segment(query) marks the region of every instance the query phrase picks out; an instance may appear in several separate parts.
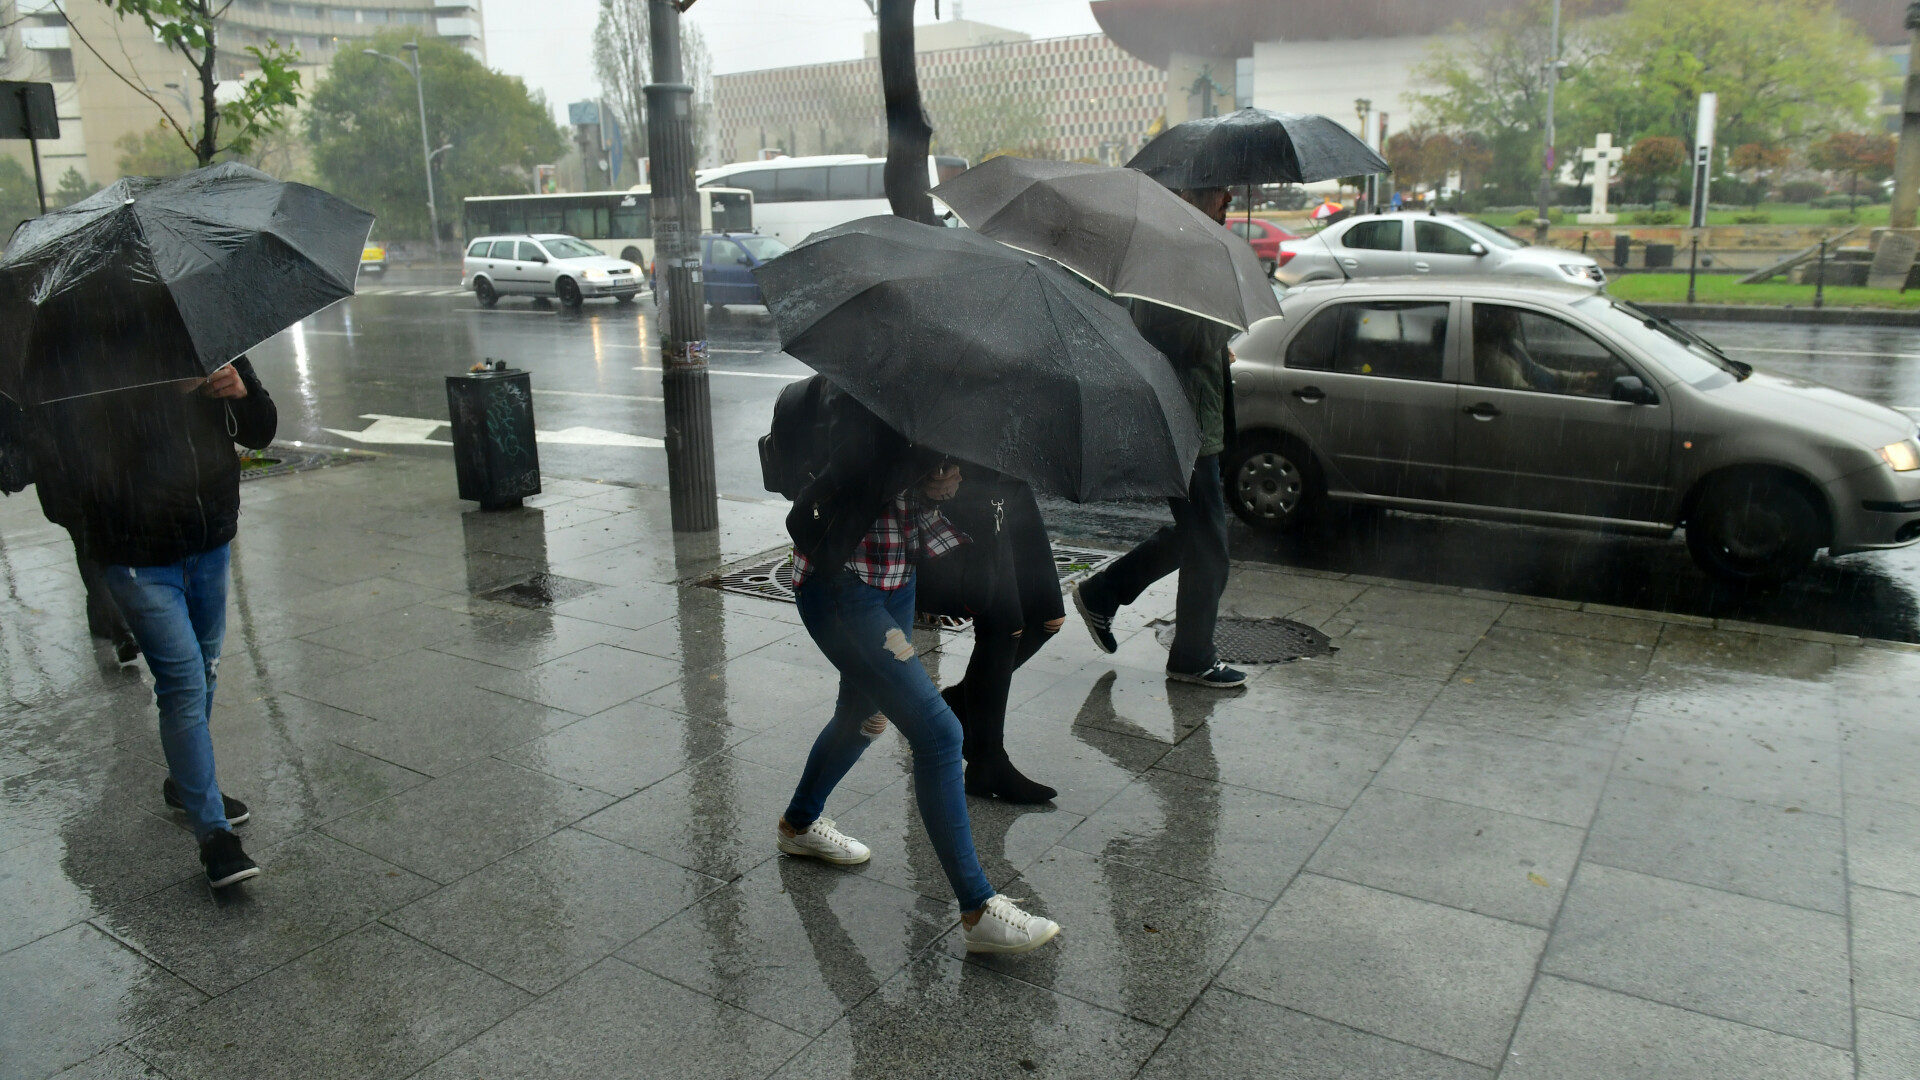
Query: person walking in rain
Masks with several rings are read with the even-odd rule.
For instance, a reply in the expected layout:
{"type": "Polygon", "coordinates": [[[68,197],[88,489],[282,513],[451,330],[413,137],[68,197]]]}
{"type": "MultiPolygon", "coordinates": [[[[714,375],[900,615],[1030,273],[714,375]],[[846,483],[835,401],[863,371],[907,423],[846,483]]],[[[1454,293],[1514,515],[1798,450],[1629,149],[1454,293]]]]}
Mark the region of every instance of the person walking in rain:
{"type": "Polygon", "coordinates": [[[915,560],[949,552],[968,540],[941,517],[937,504],[953,497],[963,479],[957,464],[912,445],[846,394],[836,394],[827,407],[828,462],[801,492],[787,520],[795,551],[793,576],[798,610],[810,635],[842,675],[835,713],[816,740],[788,808],[777,824],[776,845],[784,853],[847,866],[867,862],[872,852],[821,815],[829,795],[870,743],[864,723],[878,711],[895,723],[912,748],[916,798],[925,829],[960,904],[968,952],[1019,953],[1039,947],[1058,934],[1059,924],[1023,911],[989,884],[975,851],[963,788],[961,726],[917,658],[911,640],[915,609],[915,560]]]}
{"type": "MultiPolygon", "coordinates": [[[[1134,322],[1144,338],[1171,361],[1202,433],[1202,443],[1185,498],[1169,498],[1174,521],[1097,574],[1077,584],[1073,593],[1075,604],[1098,647],[1110,655],[1119,648],[1111,623],[1119,608],[1131,604],[1152,583],[1177,570],[1179,574],[1175,634],[1166,669],[1169,679],[1226,689],[1243,685],[1247,675],[1220,662],[1214,647],[1214,630],[1229,571],[1226,511],[1219,462],[1226,436],[1228,342],[1235,331],[1219,323],[1155,303],[1131,301],[1134,322]]],[[[1232,196],[1224,187],[1181,191],[1177,194],[1222,225],[1232,196]]]]}
{"type": "MultiPolygon", "coordinates": [[[[34,407],[30,417],[34,478],[45,514],[71,531],[82,563],[97,563],[106,588],[124,616],[153,676],[162,745],[169,773],[161,791],[164,803],[188,817],[209,883],[219,889],[260,874],[231,828],[250,818],[245,803],[223,794],[217,780],[209,723],[224,632],[230,543],[238,530],[240,463],[234,443],[260,449],[270,443],[277,425],[276,408],[244,356],[204,378],[67,398],[34,407]]],[[[143,344],[130,332],[119,346],[137,350],[143,344]]]]}

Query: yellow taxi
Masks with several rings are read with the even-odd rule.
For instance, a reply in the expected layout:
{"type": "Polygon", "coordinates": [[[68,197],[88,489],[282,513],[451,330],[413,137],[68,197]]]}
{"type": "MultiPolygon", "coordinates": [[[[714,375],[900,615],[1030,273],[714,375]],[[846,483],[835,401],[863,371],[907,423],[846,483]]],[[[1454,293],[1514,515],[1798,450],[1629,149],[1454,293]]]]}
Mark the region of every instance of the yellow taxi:
{"type": "Polygon", "coordinates": [[[385,244],[371,241],[364,246],[360,260],[359,269],[363,272],[383,272],[387,264],[387,249],[385,244]]]}

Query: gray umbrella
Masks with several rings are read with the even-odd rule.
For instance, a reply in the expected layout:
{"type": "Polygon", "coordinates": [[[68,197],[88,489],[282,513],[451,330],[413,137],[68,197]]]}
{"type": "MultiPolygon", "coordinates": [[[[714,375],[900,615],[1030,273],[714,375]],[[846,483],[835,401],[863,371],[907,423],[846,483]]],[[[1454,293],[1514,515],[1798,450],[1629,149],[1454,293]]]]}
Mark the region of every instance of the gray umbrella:
{"type": "Polygon", "coordinates": [[[1009,246],[1052,259],[1115,296],[1137,298],[1172,307],[1243,330],[1255,322],[1282,314],[1271,286],[1248,243],[1207,218],[1201,211],[1138,171],[1081,163],[1024,159],[1002,155],[966,171],[931,191],[970,228],[1009,246]]]}
{"type": "Polygon", "coordinates": [[[1272,183],[1310,183],[1344,177],[1390,172],[1390,166],[1345,126],[1318,114],[1289,114],[1248,107],[1227,114],[1179,123],[1152,140],[1126,164],[1172,189],[1231,188],[1272,183]]]}

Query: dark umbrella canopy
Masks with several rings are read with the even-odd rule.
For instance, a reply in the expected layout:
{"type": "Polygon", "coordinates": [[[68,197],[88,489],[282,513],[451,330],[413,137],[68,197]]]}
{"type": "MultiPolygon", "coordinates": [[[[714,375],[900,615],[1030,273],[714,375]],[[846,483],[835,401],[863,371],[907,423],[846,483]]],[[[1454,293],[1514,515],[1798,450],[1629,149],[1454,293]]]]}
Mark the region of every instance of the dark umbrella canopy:
{"type": "Polygon", "coordinates": [[[1243,330],[1257,320],[1281,315],[1277,299],[1250,246],[1171,191],[1137,171],[1083,163],[1034,160],[1001,155],[966,171],[931,191],[969,227],[1004,244],[1054,260],[1116,296],[1138,298],[1173,307],[1243,330]]]}
{"type": "Polygon", "coordinates": [[[243,165],[222,163],[171,179],[127,177],[83,201],[24,223],[16,230],[0,263],[0,392],[23,401],[41,402],[209,374],[304,317],[352,294],[362,248],[373,216],[318,189],[275,179],[243,165]]]}
{"type": "Polygon", "coordinates": [[[1142,339],[1124,310],[1049,262],[1014,250],[967,230],[932,227],[891,216],[866,218],[814,234],[799,246],[755,271],[785,350],[828,377],[911,441],[1014,476],[1039,489],[1079,501],[1184,493],[1201,436],[1168,361],[1142,339]]]}
{"type": "Polygon", "coordinates": [[[1126,164],[1172,189],[1228,188],[1271,183],[1310,183],[1344,177],[1389,172],[1390,166],[1346,127],[1318,114],[1288,114],[1248,107],[1227,114],[1180,123],[1153,139],[1126,164]]]}

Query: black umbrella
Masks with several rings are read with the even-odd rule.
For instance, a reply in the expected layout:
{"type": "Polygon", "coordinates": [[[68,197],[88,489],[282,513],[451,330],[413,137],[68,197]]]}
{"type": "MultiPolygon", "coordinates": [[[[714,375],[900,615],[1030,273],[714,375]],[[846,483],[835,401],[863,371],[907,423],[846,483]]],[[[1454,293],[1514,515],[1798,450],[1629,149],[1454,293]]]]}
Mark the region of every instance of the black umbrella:
{"type": "Polygon", "coordinates": [[[26,402],[40,402],[210,374],[293,323],[351,294],[373,216],[317,188],[277,180],[247,166],[229,163],[203,168],[171,180],[129,176],[81,202],[24,223],[16,230],[0,263],[0,392],[26,402]]]}
{"type": "Polygon", "coordinates": [[[1004,473],[1074,501],[1184,494],[1201,439],[1171,365],[1137,333],[1126,312],[1047,260],[1026,255],[967,230],[927,226],[897,217],[879,215],[815,233],[799,246],[755,271],[785,350],[825,375],[911,441],[1004,473]]]}
{"type": "Polygon", "coordinates": [[[1314,114],[1288,114],[1248,107],[1224,115],[1183,122],[1155,137],[1126,164],[1172,189],[1227,188],[1274,183],[1304,183],[1391,171],[1389,165],[1346,127],[1326,117],[1314,114]]]}
{"type": "Polygon", "coordinates": [[[931,191],[969,227],[1004,244],[1054,260],[1116,296],[1138,298],[1176,308],[1243,330],[1260,319],[1282,314],[1271,286],[1248,243],[1216,224],[1197,208],[1137,171],[1083,163],[1034,160],[1001,155],[962,173],[931,191]]]}

